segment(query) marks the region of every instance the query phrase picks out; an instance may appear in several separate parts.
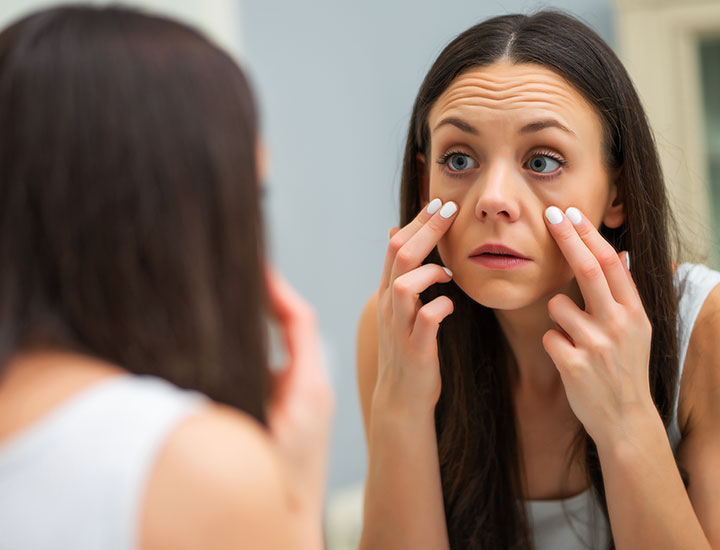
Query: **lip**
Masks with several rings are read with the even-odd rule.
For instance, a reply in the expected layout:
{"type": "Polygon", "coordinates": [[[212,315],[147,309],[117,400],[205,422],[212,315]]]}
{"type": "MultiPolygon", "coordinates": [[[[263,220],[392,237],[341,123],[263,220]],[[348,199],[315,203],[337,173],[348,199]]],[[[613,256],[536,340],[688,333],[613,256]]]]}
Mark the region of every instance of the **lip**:
{"type": "Polygon", "coordinates": [[[520,253],[504,245],[497,243],[487,243],[472,251],[469,256],[474,257],[484,254],[500,254],[508,256],[513,256],[522,260],[530,260],[530,258],[526,257],[520,253]]]}
{"type": "Polygon", "coordinates": [[[497,243],[488,243],[476,249],[470,255],[470,260],[487,268],[494,269],[511,269],[521,267],[528,264],[532,261],[518,252],[504,245],[497,243]]]}

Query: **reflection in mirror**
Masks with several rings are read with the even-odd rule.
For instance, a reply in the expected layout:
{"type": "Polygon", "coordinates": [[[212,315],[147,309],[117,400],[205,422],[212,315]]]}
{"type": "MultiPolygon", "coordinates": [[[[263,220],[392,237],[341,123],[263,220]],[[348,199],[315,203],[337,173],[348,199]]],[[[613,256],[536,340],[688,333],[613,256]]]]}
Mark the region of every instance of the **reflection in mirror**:
{"type": "Polygon", "coordinates": [[[513,549],[710,547],[720,484],[714,473],[720,451],[712,448],[720,422],[720,408],[710,388],[720,386],[720,345],[720,273],[698,263],[678,263],[677,238],[666,185],[649,120],[629,74],[609,45],[579,20],[557,12],[493,17],[462,32],[443,49],[421,84],[410,118],[401,178],[399,229],[392,230],[378,290],[367,303],[358,332],[358,379],[369,450],[361,549],[420,548],[513,549]]]}

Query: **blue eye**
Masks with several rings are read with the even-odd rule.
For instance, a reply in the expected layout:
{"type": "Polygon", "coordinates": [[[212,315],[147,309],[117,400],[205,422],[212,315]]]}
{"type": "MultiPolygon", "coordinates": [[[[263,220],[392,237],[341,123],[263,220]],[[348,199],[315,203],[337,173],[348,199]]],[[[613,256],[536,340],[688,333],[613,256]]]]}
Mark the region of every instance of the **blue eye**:
{"type": "Polygon", "coordinates": [[[467,170],[476,166],[474,160],[469,156],[464,154],[458,153],[453,153],[446,159],[446,163],[449,168],[451,172],[461,172],[467,170]]]}
{"type": "Polygon", "coordinates": [[[545,174],[551,173],[557,170],[563,163],[560,161],[545,155],[535,155],[529,159],[528,165],[532,171],[545,174]]]}

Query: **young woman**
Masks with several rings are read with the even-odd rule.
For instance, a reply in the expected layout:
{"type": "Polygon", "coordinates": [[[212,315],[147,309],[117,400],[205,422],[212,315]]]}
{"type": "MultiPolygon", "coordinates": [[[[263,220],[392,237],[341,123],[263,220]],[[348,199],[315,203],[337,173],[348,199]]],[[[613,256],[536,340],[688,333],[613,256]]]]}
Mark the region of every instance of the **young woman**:
{"type": "Polygon", "coordinates": [[[701,265],[672,264],[670,217],[664,184],[649,126],[627,73],[609,47],[585,25],[560,13],[542,12],[532,16],[512,15],[491,19],[462,33],[441,53],[422,84],[411,117],[402,174],[401,229],[392,230],[380,286],[362,314],[358,342],[358,375],[369,453],[362,549],[568,549],[572,548],[697,549],[720,547],[720,296],[720,274],[701,265]]]}
{"type": "Polygon", "coordinates": [[[265,265],[261,216],[256,112],[247,80],[229,56],[192,29],[168,20],[117,8],[62,7],[30,15],[0,33],[0,435],[0,548],[126,549],[143,548],[322,548],[321,519],[330,413],[332,400],[320,357],[312,309],[265,265]],[[284,331],[289,359],[285,370],[273,376],[267,365],[266,325],[272,315],[284,331]]]}

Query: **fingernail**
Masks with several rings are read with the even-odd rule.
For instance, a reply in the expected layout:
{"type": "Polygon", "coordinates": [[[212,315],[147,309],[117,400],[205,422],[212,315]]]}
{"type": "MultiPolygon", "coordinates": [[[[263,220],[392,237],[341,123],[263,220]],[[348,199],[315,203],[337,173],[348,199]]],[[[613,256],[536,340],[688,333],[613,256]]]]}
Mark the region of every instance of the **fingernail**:
{"type": "Polygon", "coordinates": [[[630,259],[630,255],[629,251],[627,251],[625,257],[625,259],[628,271],[630,271],[631,267],[630,259]]]}
{"type": "Polygon", "coordinates": [[[573,207],[569,207],[565,212],[567,216],[574,225],[578,225],[582,220],[582,215],[578,208],[573,207]]]}
{"type": "Polygon", "coordinates": [[[563,219],[563,213],[561,209],[555,206],[549,206],[545,211],[545,215],[548,221],[553,225],[561,223],[563,219]]]}
{"type": "Polygon", "coordinates": [[[450,201],[445,204],[440,211],[440,216],[446,219],[451,217],[457,210],[457,206],[454,202],[450,201]]]}
{"type": "Polygon", "coordinates": [[[427,212],[432,215],[440,209],[442,205],[442,201],[438,198],[434,198],[428,205],[427,208],[427,212]]]}
{"type": "Polygon", "coordinates": [[[453,275],[452,271],[448,268],[443,266],[443,270],[447,273],[448,276],[452,277],[453,275]]]}

